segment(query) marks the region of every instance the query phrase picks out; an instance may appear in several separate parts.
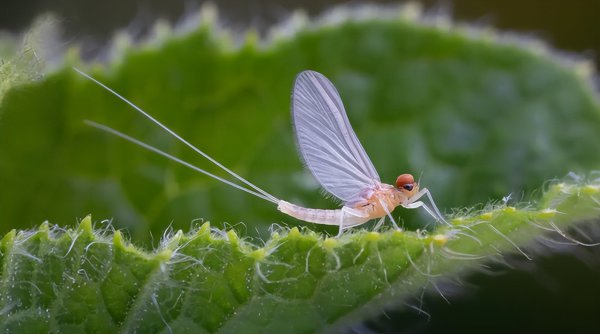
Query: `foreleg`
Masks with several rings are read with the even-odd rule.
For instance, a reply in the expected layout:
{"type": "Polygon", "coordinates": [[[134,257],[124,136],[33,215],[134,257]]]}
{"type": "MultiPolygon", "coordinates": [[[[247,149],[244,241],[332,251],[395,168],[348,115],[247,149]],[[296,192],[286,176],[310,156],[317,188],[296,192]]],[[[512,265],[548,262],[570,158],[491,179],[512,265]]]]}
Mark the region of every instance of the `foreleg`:
{"type": "Polygon", "coordinates": [[[446,224],[448,224],[437,207],[428,189],[423,187],[419,192],[412,196],[406,204],[402,204],[403,207],[408,208],[413,208],[422,207],[435,219],[441,221],[446,224]],[[431,209],[421,201],[417,201],[424,195],[426,195],[432,207],[431,209]]]}
{"type": "Polygon", "coordinates": [[[422,201],[418,201],[410,204],[404,205],[402,206],[409,209],[412,209],[420,207],[421,207],[430,215],[435,219],[444,222],[445,224],[449,224],[442,218],[437,216],[436,213],[423,202],[422,201]]]}

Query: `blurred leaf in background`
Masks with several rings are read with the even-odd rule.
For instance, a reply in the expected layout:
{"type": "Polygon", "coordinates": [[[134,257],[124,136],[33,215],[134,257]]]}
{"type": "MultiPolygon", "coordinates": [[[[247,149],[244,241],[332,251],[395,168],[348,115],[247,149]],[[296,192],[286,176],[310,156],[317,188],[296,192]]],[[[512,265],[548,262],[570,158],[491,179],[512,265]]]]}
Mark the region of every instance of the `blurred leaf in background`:
{"type": "MultiPolygon", "coordinates": [[[[333,208],[337,204],[321,196],[316,183],[303,169],[296,152],[289,117],[289,96],[295,74],[306,68],[327,74],[339,90],[354,128],[384,181],[391,182],[401,172],[422,173],[422,183],[431,189],[440,207],[446,211],[496,201],[510,194],[519,202],[537,198],[532,192],[541,188],[544,182],[572,171],[582,174],[598,168],[600,141],[598,102],[590,83],[594,72],[588,62],[553,54],[544,45],[488,30],[478,30],[451,24],[442,16],[424,17],[410,5],[402,10],[336,11],[316,23],[299,14],[273,31],[270,39],[262,40],[253,31],[241,36],[222,28],[208,10],[198,23],[191,17],[185,32],[174,32],[165,24],[157,24],[153,36],[143,43],[131,43],[131,35],[118,35],[105,65],[84,66],[75,49],[42,79],[37,72],[7,56],[2,64],[3,81],[0,111],[0,217],[2,231],[32,227],[47,219],[65,226],[92,212],[95,218],[113,218],[114,227],[127,229],[139,243],[157,242],[167,228],[188,230],[202,220],[210,220],[214,226],[231,225],[243,235],[264,237],[272,223],[297,224],[319,230],[319,226],[298,222],[277,212],[274,206],[230,188],[123,141],[85,126],[82,120],[91,119],[113,127],[214,172],[219,171],[175,141],[110,94],[75,74],[69,66],[76,64],[134,102],[218,160],[276,196],[308,207],[333,208]],[[19,77],[28,70],[37,75],[19,77]]],[[[407,228],[415,229],[431,222],[415,211],[397,210],[407,228]]]]}
{"type": "MultiPolygon", "coordinates": [[[[237,42],[216,28],[208,16],[198,28],[176,38],[160,39],[172,33],[166,26],[158,25],[155,38],[138,47],[129,46],[126,41],[116,45],[114,65],[103,71],[92,71],[99,79],[152,114],[213,157],[276,196],[308,207],[333,208],[336,204],[320,196],[317,185],[303,170],[295,149],[289,115],[289,95],[295,74],[305,69],[319,70],[331,79],[339,90],[354,128],[385,183],[402,173],[422,174],[422,184],[431,189],[442,209],[470,206],[512,194],[528,194],[548,179],[597,168],[600,139],[598,105],[586,83],[590,75],[583,64],[538,56],[548,52],[537,44],[526,50],[508,38],[443,24],[414,24],[410,11],[392,13],[386,18],[365,17],[336,24],[311,25],[291,31],[280,30],[270,42],[260,43],[250,35],[237,42]]],[[[113,127],[214,172],[218,171],[111,95],[75,74],[69,67],[75,60],[35,84],[10,92],[3,101],[0,134],[2,149],[0,172],[4,189],[0,202],[1,220],[25,225],[3,225],[3,229],[31,226],[45,220],[75,223],[75,218],[94,212],[97,217],[114,218],[115,227],[126,227],[136,239],[148,241],[150,231],[157,237],[168,226],[186,230],[195,219],[209,220],[218,226],[226,222],[252,235],[264,233],[270,224],[283,221],[294,223],[270,205],[82,124],[87,118],[113,127]]],[[[409,227],[416,228],[415,213],[404,210],[398,213],[409,227]]]]}

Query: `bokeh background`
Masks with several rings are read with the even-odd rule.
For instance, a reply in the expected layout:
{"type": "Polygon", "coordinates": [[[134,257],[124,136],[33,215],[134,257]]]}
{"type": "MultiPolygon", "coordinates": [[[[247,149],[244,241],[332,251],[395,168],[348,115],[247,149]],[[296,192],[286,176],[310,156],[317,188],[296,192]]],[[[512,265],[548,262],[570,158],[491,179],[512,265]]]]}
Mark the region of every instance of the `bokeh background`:
{"type": "MultiPolygon", "coordinates": [[[[356,332],[398,332],[400,328],[408,328],[408,332],[463,330],[466,323],[480,325],[480,331],[499,332],[510,330],[515,332],[591,330],[596,321],[593,311],[600,307],[600,292],[596,282],[600,282],[599,252],[594,249],[566,249],[559,252],[539,246],[532,247],[539,252],[540,261],[525,264],[519,259],[506,259],[515,270],[507,270],[505,265],[490,264],[490,271],[495,273],[475,274],[464,280],[470,283],[470,289],[458,289],[456,293],[449,292],[451,306],[435,293],[416,298],[410,304],[422,308],[427,314],[408,308],[391,309],[383,315],[352,329],[356,332]],[[533,300],[535,307],[522,300],[533,300]],[[558,306],[556,300],[564,301],[558,306]]],[[[199,1],[29,1],[2,1],[0,8],[0,30],[19,32],[25,30],[40,13],[51,12],[55,14],[61,28],[64,45],[81,44],[83,57],[92,59],[102,56],[108,42],[117,30],[125,30],[135,37],[144,37],[158,17],[175,23],[188,13],[195,11],[203,4],[199,1]]],[[[426,11],[446,13],[458,21],[484,27],[492,27],[542,39],[558,50],[587,58],[599,65],[600,35],[598,31],[598,17],[600,2],[591,0],[570,2],[560,1],[476,1],[456,0],[452,1],[420,1],[426,11]]],[[[301,9],[312,15],[317,15],[337,4],[356,4],[360,2],[326,1],[220,1],[216,4],[223,26],[240,31],[252,28],[264,34],[270,26],[286,19],[296,10],[301,9]]],[[[383,4],[398,2],[374,1],[383,4]]]]}
{"type": "MultiPolygon", "coordinates": [[[[600,48],[600,34],[598,34],[598,14],[600,10],[600,2],[592,0],[581,0],[568,3],[558,0],[541,0],[513,1],[491,0],[486,1],[468,0],[427,0],[418,2],[428,11],[448,13],[458,21],[484,26],[490,26],[531,36],[539,37],[558,49],[582,54],[597,61],[600,48]]],[[[205,2],[192,0],[178,1],[144,0],[130,1],[109,0],[105,1],[49,0],[39,0],[17,1],[3,0],[0,15],[0,29],[15,32],[25,30],[37,15],[47,12],[52,12],[57,14],[63,28],[65,40],[69,42],[85,42],[85,54],[92,56],[103,49],[106,41],[114,35],[115,30],[127,28],[130,33],[142,36],[158,17],[176,23],[184,15],[199,8],[205,2]]],[[[283,21],[295,10],[302,10],[312,15],[317,15],[337,4],[362,4],[366,3],[387,4],[403,3],[400,1],[323,1],[311,0],[297,1],[285,0],[281,1],[271,0],[256,1],[223,0],[216,3],[224,24],[232,28],[243,29],[252,27],[265,32],[272,24],[283,21]]]]}

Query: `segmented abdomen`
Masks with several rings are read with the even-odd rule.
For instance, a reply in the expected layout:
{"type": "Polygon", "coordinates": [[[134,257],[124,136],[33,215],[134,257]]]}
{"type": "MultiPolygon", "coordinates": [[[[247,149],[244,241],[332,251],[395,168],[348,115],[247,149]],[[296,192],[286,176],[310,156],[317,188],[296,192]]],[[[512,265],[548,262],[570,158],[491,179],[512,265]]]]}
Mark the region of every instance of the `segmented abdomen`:
{"type": "Polygon", "coordinates": [[[329,210],[306,208],[292,204],[281,199],[278,204],[278,210],[291,216],[304,221],[320,224],[333,225],[340,225],[340,223],[345,226],[350,226],[366,222],[369,218],[355,216],[340,209],[333,210],[329,210]]]}

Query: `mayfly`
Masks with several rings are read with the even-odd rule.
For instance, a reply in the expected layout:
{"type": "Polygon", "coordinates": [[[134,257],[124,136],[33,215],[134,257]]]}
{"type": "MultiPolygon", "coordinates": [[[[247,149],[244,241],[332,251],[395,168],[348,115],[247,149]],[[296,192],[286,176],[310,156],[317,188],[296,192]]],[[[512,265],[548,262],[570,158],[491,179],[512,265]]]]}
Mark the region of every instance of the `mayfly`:
{"type": "Polygon", "coordinates": [[[75,68],[78,73],[99,85],[125,102],[178,140],[192,149],[244,184],[244,186],[222,178],[107,126],[86,120],[87,124],[122,138],[174,161],[255,196],[276,204],[279,211],[303,221],[321,224],[339,226],[339,234],[344,230],[379,218],[376,228],[383,224],[385,217],[389,217],[395,228],[400,229],[390,213],[398,206],[410,209],[421,207],[436,220],[446,223],[427,188],[420,188],[411,174],[401,174],[396,180],[395,186],[383,183],[349,123],[342,101],[334,85],[322,74],[312,71],[303,71],[296,77],[292,97],[292,116],[299,152],[309,170],[325,190],[343,202],[342,208],[333,210],[305,208],[277,198],[233,172],[174,132],[137,106],[110,88],[90,76],[75,68]],[[431,207],[419,200],[424,196],[428,198],[431,207]]]}

